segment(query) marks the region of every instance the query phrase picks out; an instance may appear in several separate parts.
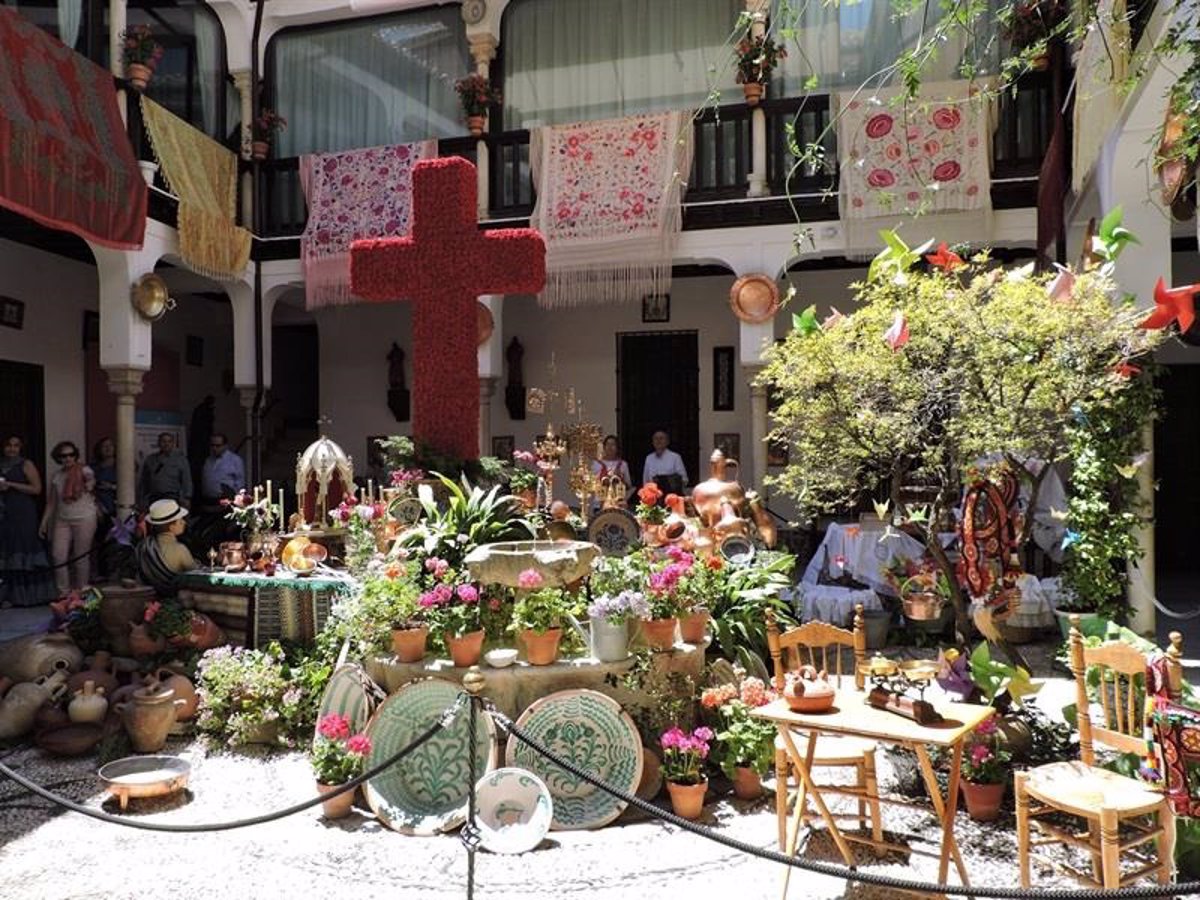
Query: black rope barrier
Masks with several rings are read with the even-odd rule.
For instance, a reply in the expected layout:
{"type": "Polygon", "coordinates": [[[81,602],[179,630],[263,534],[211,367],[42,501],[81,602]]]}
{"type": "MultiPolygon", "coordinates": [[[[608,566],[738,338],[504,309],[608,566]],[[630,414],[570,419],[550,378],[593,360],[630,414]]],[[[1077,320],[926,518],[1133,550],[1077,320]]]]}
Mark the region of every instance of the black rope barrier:
{"type": "Polygon", "coordinates": [[[407,745],[378,765],[329,792],[283,809],[249,818],[216,823],[186,824],[175,824],[144,822],[110,814],[82,805],[46,789],[0,762],[0,773],[35,794],[59,806],[100,821],[142,830],[177,833],[218,832],[261,824],[289,816],[314,806],[330,798],[354,789],[404,759],[453,722],[469,695],[462,692],[453,705],[445,710],[434,724],[407,745]]]}
{"type": "Polygon", "coordinates": [[[36,566],[24,569],[8,568],[0,568],[0,578],[10,581],[16,578],[31,578],[66,567],[91,555],[94,550],[99,550],[103,545],[103,541],[99,544],[95,544],[87,550],[60,563],[55,563],[45,566],[36,566]]]}
{"type": "MultiPolygon", "coordinates": [[[[477,743],[476,728],[478,711],[482,701],[474,692],[469,699],[469,717],[468,802],[468,815],[459,835],[467,851],[467,900],[474,900],[475,854],[481,842],[481,837],[476,821],[476,765],[477,743]]],[[[481,680],[477,686],[482,687],[481,680]]]]}
{"type": "Polygon", "coordinates": [[[864,872],[838,865],[803,859],[750,844],[664,810],[593,775],[528,736],[505,715],[489,705],[488,710],[494,721],[509,735],[516,738],[556,766],[643,812],[692,833],[735,850],[777,863],[848,881],[922,894],[935,894],[987,898],[994,900],[1138,900],[1200,894],[1200,881],[1163,885],[1150,885],[1107,890],[1099,889],[1036,889],[955,885],[930,883],[898,878],[878,873],[864,872]]]}

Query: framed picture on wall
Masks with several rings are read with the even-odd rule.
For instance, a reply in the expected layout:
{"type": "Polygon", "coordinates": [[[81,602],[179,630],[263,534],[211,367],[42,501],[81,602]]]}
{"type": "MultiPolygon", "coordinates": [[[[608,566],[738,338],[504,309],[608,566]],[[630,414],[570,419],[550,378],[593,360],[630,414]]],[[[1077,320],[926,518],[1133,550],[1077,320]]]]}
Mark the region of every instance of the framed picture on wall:
{"type": "Polygon", "coordinates": [[[715,433],[713,439],[714,448],[720,450],[727,459],[735,459],[740,461],[741,456],[740,445],[740,433],[715,433]]]}
{"type": "Polygon", "coordinates": [[[491,446],[492,456],[498,459],[506,461],[511,461],[513,453],[515,449],[515,441],[513,435],[500,435],[498,436],[493,436],[491,446]]]}
{"type": "Polygon", "coordinates": [[[23,326],[25,306],[24,302],[8,297],[0,297],[0,325],[20,330],[23,326]]]}
{"type": "Polygon", "coordinates": [[[731,411],[735,409],[734,394],[734,347],[730,346],[713,347],[713,411],[731,411]]]}
{"type": "Polygon", "coordinates": [[[642,299],[642,323],[666,323],[670,321],[670,295],[665,293],[644,295],[642,299]]]}

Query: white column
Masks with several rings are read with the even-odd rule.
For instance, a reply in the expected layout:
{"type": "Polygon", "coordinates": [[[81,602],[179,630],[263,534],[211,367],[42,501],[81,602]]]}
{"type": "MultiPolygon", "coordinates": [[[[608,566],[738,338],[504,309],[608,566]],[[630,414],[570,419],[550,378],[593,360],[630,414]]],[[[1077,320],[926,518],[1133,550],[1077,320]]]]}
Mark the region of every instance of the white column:
{"type": "Polygon", "coordinates": [[[480,400],[479,449],[480,456],[491,456],[491,402],[497,385],[499,381],[499,377],[479,377],[480,400]]]}
{"type": "Polygon", "coordinates": [[[773,341],[773,323],[769,321],[758,325],[739,321],[739,355],[743,374],[750,388],[751,400],[751,444],[748,459],[742,459],[743,471],[741,479],[743,483],[760,489],[766,474],[766,437],[769,429],[766,390],[755,383],[757,375],[763,370],[763,354],[773,341]]]}
{"type": "Polygon", "coordinates": [[[116,432],[115,436],[117,481],[116,494],[117,521],[123,521],[134,512],[136,504],[136,466],[135,451],[136,431],[135,424],[136,398],[142,392],[144,370],[128,367],[111,367],[106,370],[109,389],[116,397],[116,432]]]}
{"type": "MultiPolygon", "coordinates": [[[[231,73],[239,95],[241,115],[240,144],[240,158],[250,159],[252,133],[251,128],[253,116],[251,74],[250,70],[244,69],[231,73]]],[[[241,223],[248,228],[253,220],[253,205],[252,178],[250,172],[246,171],[241,174],[241,223]]]]}
{"type": "MultiPolygon", "coordinates": [[[[752,169],[748,176],[748,186],[747,195],[751,197],[765,196],[767,192],[766,174],[767,142],[765,113],[760,106],[753,109],[751,115],[751,155],[752,169]]],[[[766,33],[766,25],[767,5],[766,0],[745,0],[745,10],[754,17],[751,26],[752,36],[760,37],[766,33]]]]}
{"type": "Polygon", "coordinates": [[[502,319],[504,295],[483,295],[478,300],[491,311],[494,325],[492,333],[488,340],[478,347],[477,362],[480,387],[480,422],[479,435],[481,455],[491,455],[491,399],[499,382],[503,376],[504,352],[502,319]]]}
{"type": "MultiPolygon", "coordinates": [[[[481,137],[476,144],[477,189],[477,214],[479,219],[487,219],[490,205],[490,160],[486,141],[481,137]]],[[[495,57],[498,44],[497,38],[489,32],[468,34],[470,51],[476,66],[476,73],[490,79],[490,64],[495,57]]]]}

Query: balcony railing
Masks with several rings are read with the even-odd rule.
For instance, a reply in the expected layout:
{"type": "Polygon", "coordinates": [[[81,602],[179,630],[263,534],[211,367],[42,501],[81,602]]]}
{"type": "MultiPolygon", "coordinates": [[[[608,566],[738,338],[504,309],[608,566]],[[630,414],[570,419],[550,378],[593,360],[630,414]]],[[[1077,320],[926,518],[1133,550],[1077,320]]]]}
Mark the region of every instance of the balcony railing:
{"type": "MultiPolygon", "coordinates": [[[[685,229],[792,221],[796,215],[812,219],[836,216],[838,179],[836,129],[831,128],[831,102],[827,95],[764,101],[767,129],[766,193],[757,203],[730,203],[747,197],[752,164],[751,125],[753,110],[739,103],[705,110],[693,122],[694,154],[685,202],[685,229]],[[822,159],[798,161],[795,151],[817,142],[824,150],[822,159]]],[[[993,150],[993,201],[1000,209],[1035,205],[1037,176],[1053,130],[1053,88],[1051,74],[1035,72],[1022,77],[1015,92],[1006,93],[1000,100],[993,150]]],[[[503,221],[528,219],[534,206],[535,192],[529,160],[530,132],[516,130],[485,135],[489,161],[489,219],[503,221]]],[[[264,216],[259,231],[262,236],[293,236],[302,233],[307,215],[298,175],[298,159],[270,160],[261,164],[259,184],[264,216]]],[[[461,155],[474,161],[477,142],[471,137],[439,140],[439,155],[461,155]]]]}

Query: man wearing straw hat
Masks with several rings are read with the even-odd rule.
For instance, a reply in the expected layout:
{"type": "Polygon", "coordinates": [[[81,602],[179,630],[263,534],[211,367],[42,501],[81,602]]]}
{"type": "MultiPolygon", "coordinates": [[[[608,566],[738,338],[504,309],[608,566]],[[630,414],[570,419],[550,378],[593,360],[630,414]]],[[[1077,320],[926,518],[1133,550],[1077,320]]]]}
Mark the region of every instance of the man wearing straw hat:
{"type": "Polygon", "coordinates": [[[161,499],[151,503],[146,520],[151,532],[137,547],[136,556],[142,581],[153,587],[160,596],[173,597],[178,591],[178,574],[196,568],[196,563],[190,551],[178,539],[185,529],[188,512],[174,499],[161,499]]]}

